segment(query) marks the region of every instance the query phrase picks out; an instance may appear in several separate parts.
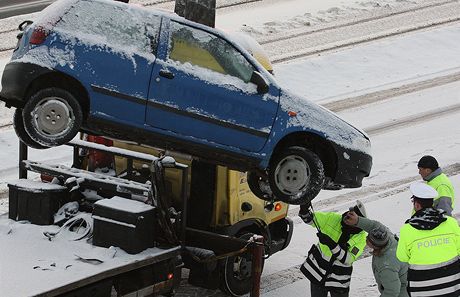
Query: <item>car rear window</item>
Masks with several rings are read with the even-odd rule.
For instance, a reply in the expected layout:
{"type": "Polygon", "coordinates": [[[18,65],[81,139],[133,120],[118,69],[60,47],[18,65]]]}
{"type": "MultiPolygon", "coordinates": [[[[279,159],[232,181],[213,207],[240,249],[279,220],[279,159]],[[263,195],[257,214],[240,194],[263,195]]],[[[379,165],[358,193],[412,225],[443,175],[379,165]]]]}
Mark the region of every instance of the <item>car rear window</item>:
{"type": "Polygon", "coordinates": [[[100,45],[106,45],[113,48],[123,48],[124,53],[132,51],[156,54],[161,18],[145,9],[138,7],[115,2],[91,1],[81,0],[73,3],[71,8],[64,14],[56,25],[56,29],[68,35],[70,39],[77,37],[81,41],[89,44],[100,45]]]}

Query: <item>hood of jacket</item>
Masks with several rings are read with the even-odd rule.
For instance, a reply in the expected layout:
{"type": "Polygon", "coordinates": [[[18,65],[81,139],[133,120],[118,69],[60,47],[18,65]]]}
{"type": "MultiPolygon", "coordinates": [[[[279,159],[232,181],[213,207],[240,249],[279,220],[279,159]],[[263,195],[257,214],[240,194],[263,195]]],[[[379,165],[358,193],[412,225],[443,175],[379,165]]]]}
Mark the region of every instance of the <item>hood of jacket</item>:
{"type": "Polygon", "coordinates": [[[447,220],[444,209],[442,210],[431,208],[425,208],[416,212],[411,218],[405,221],[415,228],[421,230],[431,230],[437,227],[443,222],[447,220]]]}

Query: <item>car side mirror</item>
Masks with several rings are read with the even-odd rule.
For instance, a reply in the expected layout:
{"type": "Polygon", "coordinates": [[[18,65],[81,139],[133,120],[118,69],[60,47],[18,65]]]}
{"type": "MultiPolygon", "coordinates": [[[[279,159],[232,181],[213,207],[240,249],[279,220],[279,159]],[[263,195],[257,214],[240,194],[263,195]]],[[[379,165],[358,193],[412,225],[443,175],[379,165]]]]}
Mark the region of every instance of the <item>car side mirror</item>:
{"type": "Polygon", "coordinates": [[[257,71],[253,71],[250,81],[255,84],[256,84],[258,94],[264,94],[268,92],[269,90],[269,86],[264,77],[257,71]]]}

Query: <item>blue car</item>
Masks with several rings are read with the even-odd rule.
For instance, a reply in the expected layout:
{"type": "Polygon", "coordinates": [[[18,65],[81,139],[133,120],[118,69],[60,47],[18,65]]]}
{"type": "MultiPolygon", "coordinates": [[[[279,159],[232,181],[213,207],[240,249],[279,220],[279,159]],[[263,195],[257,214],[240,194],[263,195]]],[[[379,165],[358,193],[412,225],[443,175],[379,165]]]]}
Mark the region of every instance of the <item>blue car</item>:
{"type": "Polygon", "coordinates": [[[253,193],[265,200],[279,200],[292,204],[308,204],[323,188],[332,189],[360,187],[363,178],[369,175],[372,164],[369,139],[367,135],[329,111],[297,95],[290,93],[277,83],[274,77],[246,50],[228,35],[218,30],[189,21],[170,13],[104,0],[59,0],[43,11],[36,20],[21,23],[17,47],[4,71],[0,99],[17,108],[14,117],[15,130],[22,141],[32,147],[41,149],[60,145],[69,141],[80,131],[182,152],[206,161],[227,166],[232,169],[248,172],[248,182],[253,193]]]}

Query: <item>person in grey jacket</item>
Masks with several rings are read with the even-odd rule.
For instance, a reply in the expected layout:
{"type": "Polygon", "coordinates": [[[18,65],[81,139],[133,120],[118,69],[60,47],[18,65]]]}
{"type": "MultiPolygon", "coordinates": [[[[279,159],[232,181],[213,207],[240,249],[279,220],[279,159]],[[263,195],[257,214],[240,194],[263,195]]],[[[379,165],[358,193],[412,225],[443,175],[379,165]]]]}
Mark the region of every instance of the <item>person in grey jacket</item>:
{"type": "Polygon", "coordinates": [[[373,273],[380,293],[380,297],[408,297],[407,286],[407,278],[408,264],[399,261],[396,257],[397,241],[394,234],[384,225],[379,222],[358,216],[355,212],[350,211],[344,221],[347,225],[356,226],[369,233],[367,239],[367,245],[373,250],[372,267],[373,273]]]}

